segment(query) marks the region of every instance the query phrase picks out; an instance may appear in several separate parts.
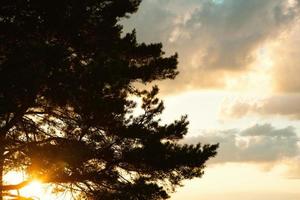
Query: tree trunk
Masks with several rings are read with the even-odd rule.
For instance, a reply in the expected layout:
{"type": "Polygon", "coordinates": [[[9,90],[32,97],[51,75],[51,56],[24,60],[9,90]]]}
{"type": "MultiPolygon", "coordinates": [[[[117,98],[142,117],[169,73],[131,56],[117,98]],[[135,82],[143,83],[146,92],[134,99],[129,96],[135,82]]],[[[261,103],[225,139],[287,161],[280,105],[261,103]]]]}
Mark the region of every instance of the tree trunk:
{"type": "Polygon", "coordinates": [[[0,134],[0,200],[3,200],[3,196],[4,190],[3,191],[4,181],[4,171],[3,173],[4,167],[4,163],[5,159],[4,155],[5,149],[5,140],[7,131],[11,128],[9,127],[7,123],[6,126],[1,129],[0,134]]]}
{"type": "Polygon", "coordinates": [[[3,176],[4,160],[4,146],[3,141],[4,143],[3,137],[1,137],[0,142],[0,200],[3,200],[3,184],[4,186],[3,180],[3,176]]]}

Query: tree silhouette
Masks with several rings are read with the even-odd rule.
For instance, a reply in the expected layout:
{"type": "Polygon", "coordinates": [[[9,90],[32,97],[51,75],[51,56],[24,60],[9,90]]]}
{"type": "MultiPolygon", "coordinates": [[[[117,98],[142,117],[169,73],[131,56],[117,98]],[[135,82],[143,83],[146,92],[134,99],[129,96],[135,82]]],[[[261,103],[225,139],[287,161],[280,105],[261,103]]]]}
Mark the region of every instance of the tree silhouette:
{"type": "Polygon", "coordinates": [[[185,116],[170,124],[161,124],[159,116],[164,107],[162,101],[157,98],[158,87],[154,86],[151,90],[143,90],[136,87],[136,83],[147,84],[155,80],[172,79],[177,75],[177,55],[165,57],[160,44],[151,44],[137,43],[134,31],[122,37],[122,26],[118,24],[120,19],[137,10],[141,0],[1,0],[0,17],[0,189],[0,199],[11,190],[24,187],[31,178],[38,178],[46,183],[52,183],[64,190],[74,190],[80,199],[107,199],[146,200],[167,199],[169,193],[185,179],[189,179],[202,176],[205,162],[216,154],[217,145],[181,145],[177,143],[187,132],[188,121],[185,116]],[[15,170],[23,170],[29,174],[29,179],[17,185],[4,185],[3,174],[15,170]],[[137,105],[132,97],[141,98],[143,113],[137,116],[132,113],[137,105]]]}

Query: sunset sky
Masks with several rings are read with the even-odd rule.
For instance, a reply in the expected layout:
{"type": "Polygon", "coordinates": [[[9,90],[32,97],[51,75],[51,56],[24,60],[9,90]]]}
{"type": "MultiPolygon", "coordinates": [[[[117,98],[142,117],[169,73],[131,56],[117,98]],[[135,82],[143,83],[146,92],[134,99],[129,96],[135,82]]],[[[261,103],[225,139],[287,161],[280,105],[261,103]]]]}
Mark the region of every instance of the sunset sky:
{"type": "Polygon", "coordinates": [[[161,90],[161,96],[164,100],[166,109],[163,115],[163,121],[168,122],[178,118],[182,115],[187,114],[190,121],[190,130],[184,142],[191,143],[220,143],[220,149],[217,157],[209,162],[204,178],[185,182],[185,186],[181,188],[172,196],[172,200],[180,200],[184,199],[195,200],[263,200],[267,199],[278,200],[300,200],[300,139],[300,36],[300,0],[144,0],[137,13],[122,21],[126,32],[136,28],[138,42],[162,42],[167,56],[178,51],[179,57],[179,68],[180,74],[175,80],[158,83],[161,90]]]}

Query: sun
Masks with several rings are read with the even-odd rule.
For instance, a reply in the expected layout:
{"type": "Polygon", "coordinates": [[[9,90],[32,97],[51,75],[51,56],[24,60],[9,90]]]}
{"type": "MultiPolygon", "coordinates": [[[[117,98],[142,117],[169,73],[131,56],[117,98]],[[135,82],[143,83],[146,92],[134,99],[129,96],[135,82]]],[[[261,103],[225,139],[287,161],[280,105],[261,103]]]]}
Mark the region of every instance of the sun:
{"type": "MultiPolygon", "coordinates": [[[[35,200],[51,200],[55,199],[60,200],[67,200],[71,199],[69,195],[62,195],[64,196],[53,194],[52,191],[53,187],[51,187],[51,185],[43,183],[42,181],[37,179],[33,179],[24,187],[18,190],[13,190],[9,191],[10,194],[15,196],[19,195],[23,197],[28,198],[35,200]]],[[[27,179],[26,175],[24,173],[13,171],[9,172],[4,175],[4,183],[7,184],[18,184],[22,182],[27,179]]]]}
{"type": "Polygon", "coordinates": [[[42,184],[41,181],[37,180],[33,180],[26,186],[20,190],[20,195],[27,198],[40,199],[44,196],[45,196],[45,189],[42,184]]]}
{"type": "MultiPolygon", "coordinates": [[[[47,199],[48,194],[47,193],[45,189],[46,189],[43,185],[41,181],[36,179],[33,179],[24,187],[18,190],[12,191],[9,192],[14,195],[19,195],[23,197],[35,199],[47,199]]],[[[18,184],[26,180],[26,176],[22,173],[20,172],[12,171],[5,174],[4,179],[5,184],[18,184]]]]}

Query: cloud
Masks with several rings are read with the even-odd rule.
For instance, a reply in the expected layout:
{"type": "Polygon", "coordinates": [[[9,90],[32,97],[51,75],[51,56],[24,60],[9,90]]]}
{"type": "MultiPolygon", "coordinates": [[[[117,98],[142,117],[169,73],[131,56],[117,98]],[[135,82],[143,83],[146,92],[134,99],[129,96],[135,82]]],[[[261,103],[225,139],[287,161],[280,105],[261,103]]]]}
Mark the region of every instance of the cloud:
{"type": "Polygon", "coordinates": [[[203,1],[202,8],[194,12],[186,27],[193,33],[194,38],[197,38],[198,45],[202,50],[204,55],[202,61],[209,69],[222,68],[233,70],[247,67],[248,64],[254,59],[251,54],[253,50],[265,40],[267,39],[276,37],[296,16],[298,10],[296,6],[292,7],[288,7],[285,1],[279,0],[253,0],[249,1],[243,0],[227,0],[220,4],[214,4],[209,1],[203,1]],[[200,26],[195,27],[196,24],[200,24],[200,26]]]}
{"type": "Polygon", "coordinates": [[[239,118],[247,116],[256,114],[269,116],[276,115],[286,116],[292,119],[300,119],[300,108],[299,104],[300,100],[300,94],[287,94],[283,95],[276,95],[257,101],[236,101],[231,103],[231,104],[227,102],[222,106],[221,110],[221,114],[226,117],[235,118],[239,118]]]}
{"type": "MultiPolygon", "coordinates": [[[[233,73],[242,72],[249,70],[249,66],[257,59],[254,51],[267,41],[277,39],[278,36],[292,27],[299,14],[299,2],[295,0],[222,0],[192,0],[188,1],[174,0],[144,0],[139,11],[129,19],[123,22],[127,31],[136,28],[139,41],[154,42],[161,42],[163,43],[167,53],[179,52],[180,70],[181,74],[173,85],[176,84],[173,88],[182,89],[206,87],[223,88],[226,84],[225,79],[233,73]]],[[[165,89],[169,91],[173,89],[165,89]]]]}
{"type": "Polygon", "coordinates": [[[276,81],[275,84],[275,88],[277,92],[286,93],[292,93],[300,91],[300,81],[299,77],[300,71],[300,61],[299,57],[300,53],[300,42],[299,38],[300,30],[300,17],[296,23],[289,32],[282,34],[279,41],[274,43],[272,47],[273,49],[273,53],[272,57],[274,64],[273,76],[276,81]]]}
{"type": "MultiPolygon", "coordinates": [[[[172,34],[174,38],[174,33],[177,24],[183,24],[190,19],[186,17],[190,14],[188,14],[199,7],[197,1],[166,0],[143,0],[137,13],[133,14],[129,19],[125,19],[120,23],[124,25],[125,32],[129,32],[133,29],[137,29],[137,37],[139,41],[144,42],[163,42],[166,46],[172,34]]],[[[178,36],[175,37],[178,38],[178,36]]]]}
{"type": "Polygon", "coordinates": [[[186,138],[185,142],[190,144],[194,144],[199,142],[204,143],[220,143],[220,148],[217,157],[212,161],[216,163],[235,162],[256,162],[263,163],[274,162],[290,158],[294,158],[299,155],[299,148],[298,143],[299,139],[293,127],[288,127],[280,129],[275,129],[272,125],[268,124],[264,124],[262,125],[256,125],[251,127],[244,130],[231,130],[216,132],[218,131],[212,133],[210,132],[197,137],[186,138]]]}

